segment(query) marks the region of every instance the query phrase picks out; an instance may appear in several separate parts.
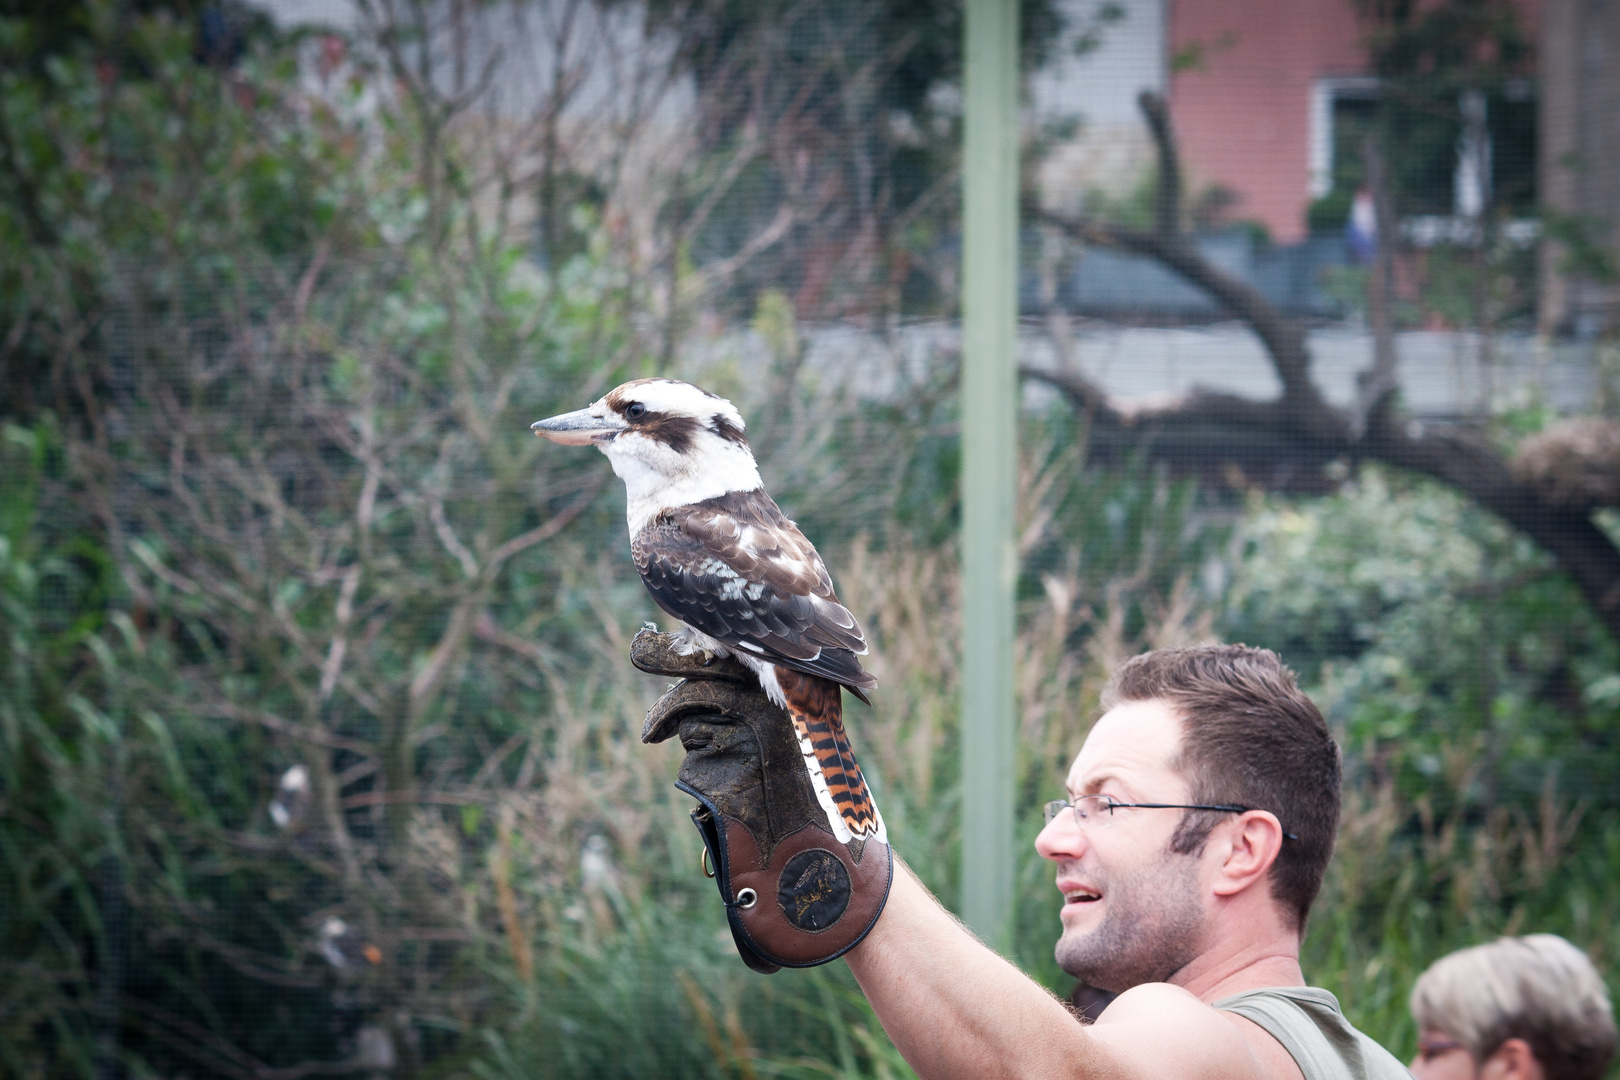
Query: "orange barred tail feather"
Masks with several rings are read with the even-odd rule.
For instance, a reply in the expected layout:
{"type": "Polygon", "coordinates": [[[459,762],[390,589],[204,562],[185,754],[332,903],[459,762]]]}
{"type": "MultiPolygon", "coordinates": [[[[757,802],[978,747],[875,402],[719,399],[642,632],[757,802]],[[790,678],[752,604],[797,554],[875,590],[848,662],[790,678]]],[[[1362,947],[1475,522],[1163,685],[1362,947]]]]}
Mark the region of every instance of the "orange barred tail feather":
{"type": "Polygon", "coordinates": [[[842,723],[841,685],[834,681],[776,666],[775,674],[788,707],[817,797],[828,816],[829,826],[840,842],[873,839],[886,843],[886,829],[858,765],[842,723]]]}

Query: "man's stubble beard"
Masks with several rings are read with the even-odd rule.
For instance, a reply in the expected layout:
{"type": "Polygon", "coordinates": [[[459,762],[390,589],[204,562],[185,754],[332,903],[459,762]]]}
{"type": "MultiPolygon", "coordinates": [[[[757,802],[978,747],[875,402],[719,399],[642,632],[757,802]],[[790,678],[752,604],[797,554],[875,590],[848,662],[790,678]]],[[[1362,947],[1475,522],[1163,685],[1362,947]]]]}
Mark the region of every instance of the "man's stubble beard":
{"type": "Polygon", "coordinates": [[[1145,983],[1167,981],[1198,954],[1204,913],[1198,901],[1197,857],[1167,853],[1161,862],[1112,881],[1106,888],[1108,911],[1097,928],[1081,933],[1065,932],[1055,946],[1055,958],[1062,969],[1088,985],[1117,993],[1145,983]]]}

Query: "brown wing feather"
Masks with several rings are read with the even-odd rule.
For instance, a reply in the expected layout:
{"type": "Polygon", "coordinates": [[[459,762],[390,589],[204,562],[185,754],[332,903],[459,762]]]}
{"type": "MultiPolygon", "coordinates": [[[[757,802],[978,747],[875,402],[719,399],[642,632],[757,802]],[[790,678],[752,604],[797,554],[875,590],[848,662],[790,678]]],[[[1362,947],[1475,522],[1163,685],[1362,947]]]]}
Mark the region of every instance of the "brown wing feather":
{"type": "Polygon", "coordinates": [[[643,580],[659,607],[728,646],[847,686],[858,695],[876,686],[875,678],[863,670],[855,656],[866,653],[866,641],[857,620],[838,600],[819,553],[763,490],[739,492],[665,511],[633,538],[632,553],[643,580]]]}
{"type": "Polygon", "coordinates": [[[837,603],[831,580],[820,555],[794,522],[787,518],[767,492],[734,493],[668,511],[669,518],[722,557],[738,573],[749,580],[762,582],[780,594],[814,596],[837,603]]]}

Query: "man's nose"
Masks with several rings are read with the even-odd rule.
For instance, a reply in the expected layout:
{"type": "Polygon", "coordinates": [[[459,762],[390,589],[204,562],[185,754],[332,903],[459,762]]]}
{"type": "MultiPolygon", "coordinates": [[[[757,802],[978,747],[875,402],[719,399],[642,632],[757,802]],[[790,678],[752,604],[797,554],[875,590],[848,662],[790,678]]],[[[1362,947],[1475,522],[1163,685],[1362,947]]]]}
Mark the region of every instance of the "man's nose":
{"type": "Polygon", "coordinates": [[[1066,809],[1053,817],[1044,827],[1035,839],[1036,851],[1043,857],[1057,861],[1076,859],[1082,855],[1087,842],[1085,831],[1080,828],[1071,810],[1066,809]]]}

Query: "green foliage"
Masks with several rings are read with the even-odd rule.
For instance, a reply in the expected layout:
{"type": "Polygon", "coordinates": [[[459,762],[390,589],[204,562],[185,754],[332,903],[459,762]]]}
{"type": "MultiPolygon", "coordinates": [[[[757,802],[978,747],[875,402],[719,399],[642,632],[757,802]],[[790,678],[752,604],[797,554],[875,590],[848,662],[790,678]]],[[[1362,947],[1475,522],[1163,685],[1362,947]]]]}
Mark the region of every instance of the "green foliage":
{"type": "Polygon", "coordinates": [[[1416,3],[1411,0],[1361,0],[1357,5],[1372,30],[1368,45],[1378,74],[1401,82],[1401,90],[1452,102],[1464,89],[1495,87],[1523,74],[1533,55],[1533,46],[1522,25],[1519,10],[1507,0],[1452,0],[1437,4],[1416,3]]]}
{"type": "Polygon", "coordinates": [[[1229,601],[1232,630],[1275,647],[1309,675],[1357,755],[1408,799],[1427,791],[1444,770],[1447,753],[1464,751],[1478,755],[1477,790],[1455,794],[1485,807],[1501,801],[1532,805],[1554,767],[1564,791],[1605,810],[1620,808],[1607,777],[1616,769],[1616,713],[1594,703],[1593,690],[1620,659],[1598,623],[1586,612],[1572,586],[1531,543],[1451,492],[1366,470],[1345,492],[1305,512],[1282,504],[1267,506],[1252,520],[1247,570],[1229,601]]]}
{"type": "Polygon", "coordinates": [[[1505,242],[1500,235],[1494,235],[1479,248],[1440,244],[1430,252],[1424,268],[1423,308],[1454,326],[1484,325],[1488,328],[1515,321],[1525,325],[1534,314],[1536,249],[1533,245],[1505,242]]]}
{"type": "Polygon", "coordinates": [[[1212,44],[1196,38],[1188,40],[1180,46],[1170,58],[1170,71],[1175,74],[1205,71],[1210,59],[1233,48],[1238,43],[1238,33],[1234,30],[1227,30],[1218,35],[1212,44]]]}
{"type": "Polygon", "coordinates": [[[1349,220],[1354,198],[1354,188],[1348,185],[1336,186],[1328,194],[1311,202],[1307,209],[1307,227],[1312,233],[1325,232],[1335,232],[1343,229],[1349,220]]]}
{"type": "Polygon", "coordinates": [[[1503,224],[1536,214],[1535,104],[1531,90],[1533,47],[1523,25],[1519,8],[1504,0],[1462,0],[1433,4],[1360,0],[1371,61],[1380,81],[1376,99],[1340,101],[1335,109],[1334,192],[1311,207],[1311,227],[1330,227],[1366,177],[1362,146],[1367,137],[1377,139],[1387,169],[1390,202],[1397,216],[1453,215],[1458,147],[1465,134],[1464,101],[1474,97],[1483,109],[1484,133],[1491,147],[1484,205],[1471,235],[1442,241],[1406,264],[1418,292],[1416,317],[1491,334],[1506,323],[1527,324],[1533,315],[1536,289],[1535,245],[1503,237],[1503,224]]]}
{"type": "Polygon", "coordinates": [[[1533,45],[1523,26],[1519,8],[1505,0],[1452,0],[1436,4],[1361,0],[1358,4],[1370,30],[1368,44],[1373,67],[1384,83],[1377,109],[1377,127],[1384,142],[1398,208],[1401,213],[1450,213],[1457,138],[1461,128],[1460,97],[1471,90],[1484,94],[1495,152],[1491,187],[1496,207],[1525,212],[1534,204],[1534,107],[1524,86],[1532,71],[1533,45]]]}
{"type": "Polygon", "coordinates": [[[558,1077],[727,1077],[769,1075],[792,1077],[912,1077],[911,1073],[886,1039],[846,968],[785,970],[765,980],[740,965],[718,905],[704,895],[679,898],[684,902],[634,910],[613,896],[615,914],[622,918],[604,936],[583,942],[566,934],[548,943],[546,970],[531,988],[515,988],[511,1025],[484,1031],[485,1045],[468,1070],[482,1080],[522,1080],[558,1077]]]}
{"type": "MultiPolygon", "coordinates": [[[[125,47],[141,74],[109,79],[88,53],[51,65],[46,86],[8,70],[1,104],[10,141],[0,258],[23,355],[48,360],[32,389],[70,420],[61,441],[47,423],[14,433],[5,482],[9,681],[4,689],[7,963],[19,976],[0,1016],[0,1051],[15,1076],[84,1075],[109,1068],[220,1073],[365,1058],[369,1026],[415,1066],[439,1059],[481,1008],[482,984],[459,942],[481,938],[488,924],[522,934],[492,877],[477,877],[490,906],[456,884],[511,837],[461,813],[463,843],[446,844],[444,819],[466,807],[514,810],[504,793],[526,746],[529,777],[558,736],[543,675],[511,643],[565,666],[580,647],[579,627],[635,595],[609,584],[552,609],[553,581],[588,567],[577,543],[537,550],[546,520],[606,522],[580,499],[601,484],[601,464],[573,459],[536,480],[526,420],[625,359],[611,270],[582,260],[545,279],[479,225],[445,181],[455,164],[428,154],[410,115],[369,116],[355,88],[315,102],[303,96],[286,54],[262,50],[227,72],[195,63],[190,28],[162,16],[132,18],[125,47]],[[284,829],[269,812],[277,781],[297,766],[310,780],[284,829]],[[352,956],[329,951],[328,925],[348,926],[352,956]],[[466,671],[475,629],[497,655],[466,671]],[[524,639],[502,630],[540,611],[524,639]],[[455,740],[435,733],[466,710],[455,740]],[[508,686],[514,661],[529,672],[508,686]]],[[[594,745],[574,748],[584,772],[605,767],[594,745]]],[[[530,883],[546,856],[525,862],[530,883]]]]}
{"type": "MultiPolygon", "coordinates": [[[[808,366],[796,296],[764,289],[750,308],[763,363],[721,353],[673,369],[633,252],[583,183],[559,179],[571,226],[535,265],[499,194],[473,188],[474,158],[433,99],[373,99],[377,71],[356,60],[351,79],[308,93],[290,52],[265,39],[229,70],[195,62],[193,28],[160,12],[122,23],[124,69],[98,65],[105,25],[41,66],[0,69],[0,284],[11,354],[0,485],[0,1071],[21,1077],[281,1075],[338,1070],[448,1076],[908,1076],[843,968],[755,977],[736,961],[673,779],[678,754],[638,743],[640,716],[662,685],[627,667],[626,639],[654,611],[629,566],[617,492],[601,459],[535,442],[526,425],[636,373],[677,369],[738,400],[771,489],[820,545],[870,637],[883,691],[849,720],[899,850],[947,902],[958,894],[956,477],[960,467],[953,354],[943,345],[896,365],[880,391],[862,394],[808,366]]],[[[1617,945],[1612,737],[1620,708],[1613,649],[1540,556],[1456,498],[1370,472],[1333,499],[1223,507],[1139,464],[1112,473],[1084,468],[1084,430],[1066,413],[1030,416],[1019,488],[1019,963],[1059,992],[1051,872],[1027,845],[1079,744],[1110,666],[1138,649],[1228,636],[1276,646],[1306,674],[1346,742],[1353,786],[1340,858],[1308,945],[1308,970],[1378,1036],[1405,1040],[1400,1000],[1414,973],[1441,950],[1505,928],[1557,929],[1609,956],[1617,945]]],[[[14,62],[24,41],[13,21],[0,35],[14,62]]]]}
{"type": "Polygon", "coordinates": [[[1620,267],[1616,267],[1616,256],[1612,246],[1607,243],[1607,223],[1590,215],[1563,213],[1544,208],[1541,216],[1545,234],[1563,245],[1560,272],[1587,277],[1600,282],[1611,282],[1620,276],[1620,267]]]}
{"type": "Polygon", "coordinates": [[[1620,713],[1611,694],[1617,651],[1567,580],[1554,572],[1545,556],[1481,510],[1439,486],[1366,469],[1339,494],[1309,503],[1258,500],[1249,508],[1239,569],[1221,623],[1225,635],[1275,648],[1301,672],[1347,752],[1347,801],[1338,854],[1306,941],[1306,976],[1339,994],[1352,1018],[1400,1053],[1410,1055],[1417,1036],[1405,1011],[1405,994],[1422,968],[1447,951],[1507,933],[1559,932],[1591,951],[1600,968],[1620,950],[1620,884],[1612,855],[1620,836],[1620,801],[1612,782],[1620,749],[1620,713]]]}

